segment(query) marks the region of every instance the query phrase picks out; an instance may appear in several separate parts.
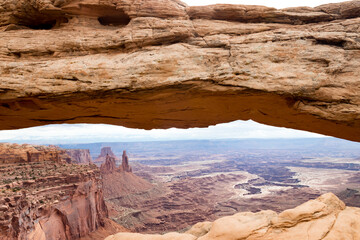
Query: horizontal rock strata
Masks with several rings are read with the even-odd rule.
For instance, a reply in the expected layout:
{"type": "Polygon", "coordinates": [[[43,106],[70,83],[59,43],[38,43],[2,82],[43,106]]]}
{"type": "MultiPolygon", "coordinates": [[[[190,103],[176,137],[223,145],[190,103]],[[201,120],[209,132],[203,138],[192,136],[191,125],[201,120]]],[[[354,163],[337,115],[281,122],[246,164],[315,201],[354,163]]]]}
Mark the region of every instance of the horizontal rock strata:
{"type": "Polygon", "coordinates": [[[92,158],[88,149],[67,149],[66,152],[66,154],[70,156],[72,163],[83,164],[88,164],[92,163],[92,158]]]}
{"type": "Polygon", "coordinates": [[[39,162],[50,161],[58,163],[71,162],[71,157],[67,155],[66,151],[55,146],[47,146],[24,144],[20,145],[18,144],[4,143],[0,143],[0,164],[7,163],[30,163],[39,162]]]}
{"type": "Polygon", "coordinates": [[[58,148],[41,146],[8,144],[1,144],[0,149],[9,155],[1,154],[0,159],[8,159],[0,163],[0,239],[8,240],[19,239],[37,240],[54,239],[78,239],[85,236],[101,227],[106,229],[105,221],[108,214],[101,188],[100,170],[93,164],[87,165],[71,164],[53,157],[59,155],[49,154],[49,148],[57,154],[61,151],[66,152],[58,148]],[[23,151],[31,151],[35,149],[39,152],[36,156],[41,156],[35,161],[22,161],[23,151]],[[9,156],[10,149],[13,150],[9,156]]]}
{"type": "Polygon", "coordinates": [[[62,1],[47,0],[21,1],[9,0],[0,2],[0,78],[0,129],[11,129],[55,123],[107,123],[143,129],[178,127],[182,128],[199,127],[241,119],[250,119],[267,124],[311,131],[352,140],[360,141],[360,72],[359,67],[360,51],[360,1],[323,5],[313,8],[306,7],[278,9],[259,6],[229,5],[217,5],[198,7],[190,7],[177,0],[74,1],[70,0],[62,1]]]}

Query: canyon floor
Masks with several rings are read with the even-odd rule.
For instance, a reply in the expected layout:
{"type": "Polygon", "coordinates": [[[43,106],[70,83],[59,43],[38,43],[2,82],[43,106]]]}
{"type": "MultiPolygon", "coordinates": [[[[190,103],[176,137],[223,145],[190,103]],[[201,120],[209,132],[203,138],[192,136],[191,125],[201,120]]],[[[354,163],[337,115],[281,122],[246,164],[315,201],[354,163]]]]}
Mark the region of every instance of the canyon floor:
{"type": "MultiPolygon", "coordinates": [[[[360,207],[360,149],[359,144],[336,139],[322,139],[303,140],[234,140],[188,141],[133,143],[104,143],[81,145],[75,147],[89,148],[93,156],[97,155],[101,147],[110,145],[116,156],[120,156],[123,149],[127,149],[133,173],[151,183],[153,187],[138,188],[120,196],[104,196],[109,210],[110,217],[118,223],[134,232],[149,233],[165,233],[171,231],[187,231],[191,225],[204,221],[213,221],[221,217],[233,215],[238,212],[269,210],[280,212],[297,206],[324,193],[333,192],[348,206],[360,207]]],[[[119,166],[121,161],[116,161],[119,166]]]]}

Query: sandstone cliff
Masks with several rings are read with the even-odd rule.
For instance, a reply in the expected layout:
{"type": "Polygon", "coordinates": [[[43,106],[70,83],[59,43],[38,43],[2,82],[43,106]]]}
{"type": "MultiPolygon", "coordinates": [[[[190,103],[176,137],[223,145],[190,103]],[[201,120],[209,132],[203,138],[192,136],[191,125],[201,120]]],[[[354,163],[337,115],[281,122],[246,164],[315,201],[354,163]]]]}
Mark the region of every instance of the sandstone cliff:
{"type": "Polygon", "coordinates": [[[360,239],[360,208],[348,207],[333,194],[329,193],[323,195],[316,199],[305,203],[293,209],[286,210],[278,214],[272,211],[263,211],[255,213],[247,212],[235,214],[236,215],[221,218],[213,222],[203,222],[195,225],[185,233],[168,233],[164,235],[145,235],[134,233],[119,233],[108,237],[104,240],[118,240],[122,239],[133,240],[231,240],[274,240],[285,240],[289,239],[296,240],[302,240],[307,239],[311,240],[320,239],[328,240],[351,239],[360,239]]]}
{"type": "Polygon", "coordinates": [[[101,152],[99,156],[94,160],[94,163],[100,165],[104,163],[105,163],[107,158],[110,157],[114,159],[114,163],[116,163],[116,161],[120,161],[121,160],[117,157],[116,157],[114,153],[112,152],[111,147],[103,147],[102,149],[101,147],[101,152]]]}
{"type": "Polygon", "coordinates": [[[106,157],[105,162],[101,164],[100,169],[100,170],[103,175],[106,174],[111,173],[117,170],[115,159],[115,158],[108,155],[106,155],[106,157]]]}
{"type": "Polygon", "coordinates": [[[122,158],[122,162],[121,167],[120,167],[122,171],[128,172],[132,172],[132,169],[129,164],[129,160],[125,150],[123,152],[122,158]]]}
{"type": "Polygon", "coordinates": [[[2,0],[0,4],[0,71],[2,78],[0,85],[0,129],[10,129],[56,123],[107,123],[138,128],[200,127],[241,119],[251,119],[266,124],[306,130],[348,139],[360,141],[360,88],[359,51],[360,1],[354,1],[310,7],[289,8],[279,10],[262,6],[222,5],[191,7],[177,0],[107,0],[103,1],[75,0],[58,1],[52,0],[2,0]]]}
{"type": "Polygon", "coordinates": [[[100,170],[102,178],[102,191],[103,189],[105,199],[115,199],[119,197],[139,192],[142,192],[152,188],[152,184],[145,180],[133,174],[130,166],[128,157],[125,150],[123,152],[122,159],[122,163],[118,168],[116,165],[115,158],[107,154],[105,162],[101,165],[100,170]]]}
{"type": "Polygon", "coordinates": [[[66,150],[66,154],[68,154],[70,156],[72,163],[83,164],[88,164],[92,163],[92,159],[90,153],[91,152],[87,149],[68,149],[66,150]]]}
{"type": "Polygon", "coordinates": [[[0,239],[9,240],[16,239],[37,240],[60,239],[69,240],[85,237],[92,232],[95,239],[101,239],[110,233],[123,228],[107,219],[108,213],[101,188],[100,170],[94,164],[73,164],[62,161],[61,154],[65,151],[55,147],[9,144],[0,144],[1,160],[0,168],[0,239]],[[28,161],[27,156],[29,151],[36,151],[37,160],[28,161]]]}
{"type": "Polygon", "coordinates": [[[55,146],[47,146],[24,144],[20,145],[18,144],[4,143],[0,143],[0,163],[24,163],[39,162],[50,161],[58,163],[63,162],[69,162],[71,161],[70,157],[66,154],[65,150],[59,148],[55,146]]]}

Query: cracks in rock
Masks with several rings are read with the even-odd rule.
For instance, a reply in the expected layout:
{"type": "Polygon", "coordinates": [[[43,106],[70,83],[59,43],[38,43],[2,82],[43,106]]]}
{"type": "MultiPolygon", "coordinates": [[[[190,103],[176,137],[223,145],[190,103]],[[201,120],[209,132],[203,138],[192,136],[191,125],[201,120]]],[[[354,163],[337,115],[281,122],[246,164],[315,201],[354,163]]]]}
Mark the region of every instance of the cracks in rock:
{"type": "Polygon", "coordinates": [[[344,48],[345,44],[346,44],[346,40],[340,39],[316,39],[315,37],[315,44],[324,45],[332,46],[337,47],[344,48]]]}
{"type": "Polygon", "coordinates": [[[339,213],[336,213],[335,215],[335,219],[328,230],[323,236],[323,237],[318,240],[322,240],[326,238],[333,228],[337,220],[339,213]]]}
{"type": "Polygon", "coordinates": [[[31,119],[29,120],[37,121],[41,122],[50,123],[64,122],[74,120],[81,118],[102,118],[113,119],[117,119],[122,120],[127,119],[129,118],[122,118],[110,116],[96,115],[87,115],[85,116],[79,116],[71,118],[57,119],[31,119]]]}
{"type": "Polygon", "coordinates": [[[73,77],[65,78],[60,78],[59,80],[71,81],[75,82],[90,83],[90,84],[93,82],[86,80],[81,80],[75,76],[71,76],[73,77]]]}
{"type": "Polygon", "coordinates": [[[234,75],[239,75],[239,73],[237,72],[235,72],[235,70],[232,65],[231,58],[232,58],[231,47],[227,50],[229,50],[229,55],[227,59],[229,65],[232,71],[232,73],[236,74],[234,75]]]}

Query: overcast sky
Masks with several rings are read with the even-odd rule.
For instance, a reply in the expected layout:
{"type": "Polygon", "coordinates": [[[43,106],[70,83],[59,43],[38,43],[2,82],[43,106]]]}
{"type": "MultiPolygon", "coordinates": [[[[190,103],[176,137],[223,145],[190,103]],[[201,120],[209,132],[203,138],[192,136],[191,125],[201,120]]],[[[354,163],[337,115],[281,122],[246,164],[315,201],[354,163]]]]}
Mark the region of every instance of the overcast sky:
{"type": "Polygon", "coordinates": [[[324,0],[301,0],[303,1],[295,0],[290,0],[286,1],[282,0],[274,1],[276,0],[250,0],[252,1],[246,0],[181,0],[191,6],[209,5],[212,4],[221,3],[236,4],[257,5],[261,5],[270,7],[281,8],[291,7],[304,6],[308,6],[313,7],[324,4],[329,3],[343,2],[344,1],[324,0]]]}
{"type": "Polygon", "coordinates": [[[260,124],[250,120],[251,121],[237,121],[224,124],[220,124],[206,128],[179,129],[173,128],[165,130],[157,129],[153,130],[131,129],[119,126],[100,124],[72,124],[50,125],[17,130],[0,131],[0,142],[35,143],[51,144],[68,143],[114,142],[154,141],[165,140],[178,140],[201,139],[247,138],[300,138],[323,137],[320,135],[291,129],[274,127],[260,124]]]}

